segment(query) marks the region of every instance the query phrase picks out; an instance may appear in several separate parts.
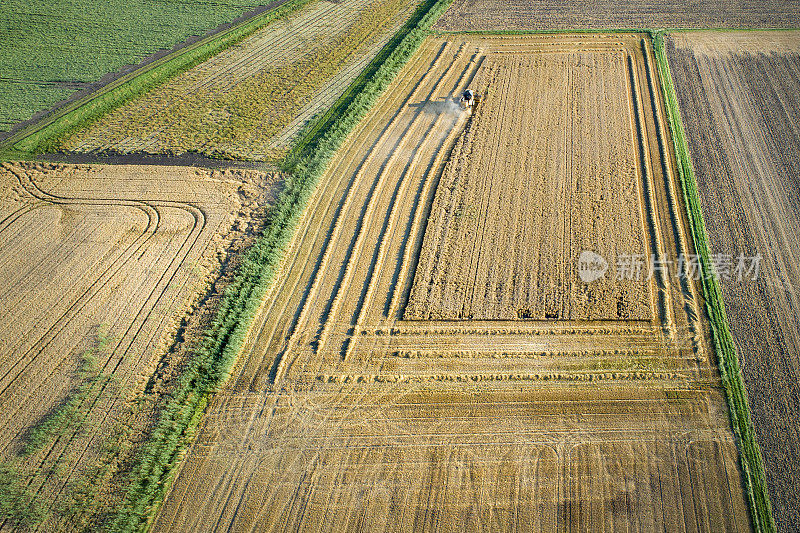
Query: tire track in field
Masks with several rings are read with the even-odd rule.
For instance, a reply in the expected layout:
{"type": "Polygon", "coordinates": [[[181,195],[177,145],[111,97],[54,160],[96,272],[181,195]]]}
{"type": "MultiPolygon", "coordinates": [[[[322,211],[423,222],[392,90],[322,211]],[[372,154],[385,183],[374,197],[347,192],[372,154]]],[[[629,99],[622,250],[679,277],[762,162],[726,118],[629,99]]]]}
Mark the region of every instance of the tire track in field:
{"type": "MultiPolygon", "coordinates": [[[[98,277],[55,322],[45,333],[39,343],[46,342],[42,345],[35,345],[28,349],[11,367],[6,370],[1,379],[6,379],[16,366],[35,349],[41,351],[46,348],[55,336],[64,327],[64,323],[80,311],[88,299],[108,283],[110,278],[121,269],[127,259],[120,261],[119,257],[107,267],[98,277]],[[47,341],[43,340],[47,337],[51,338],[47,341]],[[60,324],[61,329],[56,331],[60,324]]],[[[122,202],[117,205],[125,205],[137,208],[147,216],[148,221],[146,229],[131,243],[121,255],[133,256],[142,249],[158,228],[159,217],[158,210],[143,202],[136,202],[126,203],[122,202]]],[[[39,189],[28,176],[18,172],[12,167],[4,165],[5,169],[11,171],[17,178],[22,186],[35,198],[47,204],[64,204],[95,205],[104,207],[115,204],[112,198],[111,203],[97,202],[82,202],[81,200],[55,197],[39,189]]],[[[0,396],[7,390],[8,384],[0,390],[0,396]]],[[[34,361],[32,357],[22,371],[34,361]]]]}
{"type": "MultiPolygon", "coordinates": [[[[171,207],[181,209],[191,215],[193,223],[185,238],[153,287],[129,323],[125,331],[110,351],[108,357],[103,363],[100,371],[109,376],[114,376],[161,299],[173,281],[181,264],[185,261],[206,225],[206,216],[203,210],[188,203],[167,201],[151,202],[113,198],[68,197],[47,192],[40,188],[31,177],[7,165],[3,167],[13,173],[27,192],[42,202],[57,205],[129,206],[138,208],[149,218],[147,227],[97,278],[52,325],[39,340],[33,345],[9,368],[1,379],[5,380],[18,364],[34,350],[40,353],[47,349],[74,317],[79,315],[92,298],[108,285],[130,259],[138,254],[158,232],[161,216],[158,207],[171,207]],[[118,359],[112,369],[112,360],[118,359]]],[[[105,421],[114,411],[115,405],[126,400],[115,396],[101,416],[101,420],[88,435],[81,435],[82,420],[76,424],[75,429],[66,439],[60,438],[50,444],[43,461],[52,460],[51,454],[58,446],[62,450],[53,463],[57,465],[77,437],[85,438],[85,446],[78,454],[77,463],[81,464],[95,436],[106,429],[105,421]]],[[[83,421],[93,414],[98,402],[104,399],[104,395],[111,382],[109,377],[98,389],[96,395],[85,400],[89,405],[83,417],[83,421]]],[[[35,361],[35,357],[31,357],[0,392],[2,396],[35,361]]],[[[40,381],[39,388],[44,387],[57,372],[61,365],[53,365],[49,375],[40,381]]],[[[78,475],[74,470],[62,482],[56,497],[66,488],[72,475],[78,475]]],[[[35,493],[43,488],[48,478],[44,477],[35,493]]],[[[30,389],[28,397],[35,395],[37,391],[30,389]]],[[[28,402],[20,402],[19,406],[26,406],[28,402]]]]}
{"type": "MultiPolygon", "coordinates": [[[[627,55],[627,74],[629,85],[630,97],[633,107],[633,121],[635,125],[635,137],[637,141],[638,160],[644,192],[643,197],[644,203],[643,207],[648,228],[648,235],[652,236],[650,240],[650,250],[651,257],[663,257],[665,248],[660,226],[657,221],[656,196],[654,189],[654,177],[652,167],[651,154],[646,127],[646,120],[641,100],[641,88],[638,81],[637,68],[632,56],[627,55]]],[[[657,281],[656,298],[655,306],[659,313],[662,321],[667,327],[671,327],[672,315],[669,311],[671,307],[669,292],[665,290],[669,285],[662,271],[658,271],[656,277],[657,281]]]]}
{"type": "MultiPolygon", "coordinates": [[[[376,208],[375,204],[384,192],[382,184],[385,178],[390,175],[389,171],[397,157],[404,156],[407,160],[408,150],[405,146],[406,141],[414,136],[413,131],[418,125],[426,120],[425,106],[430,104],[431,98],[447,80],[451,74],[458,60],[463,54],[463,45],[457,52],[453,61],[441,75],[425,97],[417,106],[417,110],[405,126],[397,126],[404,128],[401,133],[393,132],[390,138],[395,144],[388,149],[389,154],[387,159],[382,163],[377,174],[376,185],[371,190],[366,205],[362,208],[360,221],[369,214],[370,218],[376,211],[383,211],[376,208]]],[[[346,253],[346,268],[353,272],[355,256],[361,253],[355,254],[353,250],[360,250],[359,244],[363,245],[364,225],[359,226],[357,234],[354,238],[355,242],[354,248],[346,253]]],[[[340,290],[341,286],[337,283],[337,294],[333,298],[341,302],[340,296],[346,294],[340,290]]],[[[326,319],[326,325],[339,326],[334,314],[332,319],[326,319]]],[[[384,149],[379,149],[377,142],[372,152],[383,155],[384,149]]],[[[421,88],[423,84],[418,84],[411,99],[416,99],[417,89],[421,88]]],[[[401,174],[401,180],[407,175],[406,168],[401,174]]],[[[419,148],[425,143],[418,143],[419,148]]]]}
{"type": "MultiPolygon", "coordinates": [[[[494,176],[500,173],[490,171],[496,166],[492,165],[484,175],[479,193],[481,200],[481,206],[478,212],[478,220],[481,221],[471,254],[467,271],[473,278],[470,295],[465,295],[464,302],[461,313],[461,318],[472,318],[472,305],[479,267],[477,250],[481,249],[486,229],[488,216],[486,212],[492,199],[491,192],[495,181],[494,176]]],[[[479,150],[480,160],[487,158],[494,158],[500,151],[500,144],[503,136],[496,133],[502,126],[502,121],[495,121],[495,135],[490,136],[495,143],[489,150],[479,150]]],[[[510,91],[511,77],[506,75],[503,79],[504,84],[496,97],[502,103],[498,112],[499,116],[506,117],[510,99],[506,97],[510,91]]]]}

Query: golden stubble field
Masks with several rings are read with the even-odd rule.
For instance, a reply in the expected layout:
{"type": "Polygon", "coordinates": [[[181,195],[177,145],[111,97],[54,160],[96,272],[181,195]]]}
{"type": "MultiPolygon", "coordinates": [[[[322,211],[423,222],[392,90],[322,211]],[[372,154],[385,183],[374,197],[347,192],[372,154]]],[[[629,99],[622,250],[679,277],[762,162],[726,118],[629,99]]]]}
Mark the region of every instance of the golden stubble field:
{"type": "Polygon", "coordinates": [[[800,351],[800,166],[800,31],[763,32],[688,32],[671,35],[667,41],[670,61],[713,252],[734,257],[762,255],[757,280],[728,278],[722,282],[722,294],[741,363],[758,443],[762,451],[774,517],[781,531],[800,530],[800,496],[795,489],[800,471],[800,405],[800,370],[797,356],[800,351]]]}
{"type": "Polygon", "coordinates": [[[749,530],[736,451],[696,282],[660,275],[635,283],[580,285],[577,256],[583,248],[605,254],[689,254],[691,249],[649,41],[633,33],[517,37],[446,36],[428,38],[334,158],[303,217],[282,269],[261,307],[230,381],[212,402],[154,525],[154,531],[193,530],[580,531],[606,529],[689,531],[749,530]],[[458,110],[453,97],[468,87],[475,87],[487,97],[472,116],[458,110]]]}
{"type": "Polygon", "coordinates": [[[0,375],[0,458],[32,495],[34,504],[52,514],[40,527],[44,530],[65,530],[80,527],[81,521],[113,500],[107,485],[139,434],[147,428],[155,400],[180,363],[180,346],[187,332],[187,317],[196,311],[201,295],[209,291],[233,242],[247,238],[252,217],[267,206],[278,176],[250,170],[207,171],[192,168],[133,166],[83,166],[4,162],[0,168],[0,317],[0,359],[3,371],[0,375]]]}

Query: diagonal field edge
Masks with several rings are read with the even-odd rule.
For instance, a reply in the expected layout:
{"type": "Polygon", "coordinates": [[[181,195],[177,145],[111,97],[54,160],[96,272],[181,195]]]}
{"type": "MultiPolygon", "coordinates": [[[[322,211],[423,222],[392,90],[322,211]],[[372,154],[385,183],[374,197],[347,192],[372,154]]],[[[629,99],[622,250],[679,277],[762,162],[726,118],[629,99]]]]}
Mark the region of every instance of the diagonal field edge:
{"type": "MultiPolygon", "coordinates": [[[[755,437],[747,396],[733,338],[729,327],[718,279],[714,276],[703,275],[702,282],[707,311],[709,315],[713,342],[729,409],[730,420],[736,439],[753,528],[758,532],[775,532],[776,528],[771,509],[762,455],[755,437]]],[[[683,191],[695,249],[699,256],[703,272],[710,272],[710,249],[692,164],[688,150],[670,69],[664,48],[664,31],[652,32],[655,55],[664,95],[668,122],[675,150],[680,181],[683,191]]]]}
{"type": "Polygon", "coordinates": [[[453,0],[425,0],[367,69],[372,73],[368,78],[361,77],[347,92],[348,100],[340,102],[339,114],[331,116],[322,127],[307,138],[306,153],[296,159],[288,168],[293,173],[268,216],[265,230],[245,255],[231,283],[226,289],[215,317],[175,388],[161,407],[154,429],[147,443],[143,445],[130,474],[127,492],[109,528],[114,531],[141,531],[149,528],[177,472],[184,452],[191,443],[210,396],[228,379],[258,308],[278,269],[310,197],[333,155],[348,135],[368,111],[429,34],[429,29],[453,0]]]}

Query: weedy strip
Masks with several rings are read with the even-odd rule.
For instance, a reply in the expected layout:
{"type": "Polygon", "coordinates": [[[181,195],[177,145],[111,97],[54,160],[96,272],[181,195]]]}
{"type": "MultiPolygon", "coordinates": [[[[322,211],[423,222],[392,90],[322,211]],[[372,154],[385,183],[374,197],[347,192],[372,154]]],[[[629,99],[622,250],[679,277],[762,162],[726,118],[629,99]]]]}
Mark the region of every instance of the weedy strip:
{"type": "Polygon", "coordinates": [[[101,326],[96,345],[81,353],[79,366],[76,371],[76,384],[61,403],[28,430],[22,437],[23,445],[17,456],[11,460],[0,463],[0,520],[5,520],[22,529],[33,528],[52,518],[69,520],[73,530],[86,529],[91,513],[85,512],[99,505],[94,498],[101,485],[100,481],[109,474],[115,457],[119,454],[121,437],[125,430],[120,427],[113,427],[99,444],[102,459],[97,464],[78,474],[70,481],[60,497],[53,501],[47,501],[42,495],[41,488],[34,490],[35,481],[61,475],[68,460],[68,455],[60,455],[50,464],[38,471],[23,472],[20,462],[50,447],[70,431],[81,433],[87,429],[87,417],[92,402],[107,387],[116,385],[114,378],[102,372],[97,360],[98,355],[104,353],[115,339],[102,331],[106,326],[101,326]]]}

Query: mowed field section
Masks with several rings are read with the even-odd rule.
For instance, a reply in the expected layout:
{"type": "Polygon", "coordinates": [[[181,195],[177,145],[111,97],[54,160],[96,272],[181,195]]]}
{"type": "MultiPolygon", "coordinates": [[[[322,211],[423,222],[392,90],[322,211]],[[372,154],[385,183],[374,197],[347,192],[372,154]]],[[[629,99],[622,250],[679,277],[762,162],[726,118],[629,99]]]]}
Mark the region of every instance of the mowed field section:
{"type": "Polygon", "coordinates": [[[637,186],[636,130],[632,126],[629,92],[628,59],[625,54],[580,50],[548,54],[526,54],[512,50],[487,56],[475,85],[487,95],[485,103],[455,147],[434,199],[410,300],[404,315],[406,319],[612,319],[651,320],[653,316],[650,286],[638,280],[614,280],[612,275],[588,286],[575,275],[574,264],[582,250],[591,250],[607,258],[647,252],[646,219],[639,205],[640,190],[637,186]]]}
{"type": "MultiPolygon", "coordinates": [[[[30,507],[42,507],[50,516],[40,527],[47,531],[71,529],[109,502],[106,484],[127,452],[130,441],[148,425],[146,389],[153,399],[163,389],[156,371],[173,345],[182,319],[197,305],[233,239],[244,236],[251,213],[265,204],[276,177],[254,171],[210,171],[187,168],[132,166],[71,166],[3,162],[0,174],[3,201],[0,205],[0,338],[2,369],[0,376],[0,454],[4,470],[12,466],[18,481],[32,497],[30,507]]],[[[0,526],[4,530],[15,525],[10,519],[0,526]]]]}
{"type": "Polygon", "coordinates": [[[313,117],[329,108],[409,17],[418,4],[418,0],[345,0],[338,2],[315,0],[299,10],[269,24],[238,44],[109,114],[64,142],[63,149],[80,152],[181,154],[191,151],[207,155],[252,160],[280,159],[300,131],[313,117]]]}
{"type": "Polygon", "coordinates": [[[735,448],[696,283],[657,276],[630,287],[620,315],[616,290],[600,281],[593,294],[601,317],[563,298],[556,317],[539,314],[551,292],[536,290],[555,280],[574,285],[579,261],[523,260],[521,255],[544,245],[568,254],[586,245],[664,254],[690,253],[682,201],[675,178],[650,44],[640,35],[584,35],[515,37],[429,37],[334,157],[303,217],[280,272],[259,311],[230,380],[209,404],[204,420],[154,524],[154,530],[379,531],[439,530],[574,531],[623,529],[642,531],[750,530],[735,448]],[[464,233],[447,233],[457,208],[467,214],[467,200],[481,204],[473,217],[499,217],[498,196],[508,205],[494,231],[476,244],[475,262],[497,262],[503,275],[484,268],[477,284],[461,271],[451,276],[438,267],[422,269],[443,242],[460,251],[464,233]],[[583,214],[569,201],[557,231],[522,237],[519,220],[556,218],[545,203],[566,197],[567,181],[577,182],[596,203],[583,214]],[[485,315],[451,313],[450,300],[423,296],[433,279],[474,288],[468,308],[485,315]],[[455,97],[468,86],[488,95],[472,116],[457,109],[455,97]],[[529,169],[530,191],[511,200],[522,172],[506,177],[514,157],[529,169]],[[528,289],[514,292],[503,276],[517,268],[528,289]],[[440,315],[408,318],[417,297],[422,307],[440,315]],[[478,178],[485,162],[495,159],[498,175],[478,178]],[[528,304],[535,315],[526,318],[511,311],[528,304]],[[621,249],[605,244],[622,228],[621,249]],[[523,129],[538,120],[550,134],[523,129]],[[565,153],[575,154],[576,166],[562,162],[565,153]],[[492,248],[508,247],[507,253],[491,256],[492,248]],[[608,216],[593,225],[596,209],[608,216]],[[596,132],[590,120],[608,122],[596,132]],[[505,126],[520,134],[509,138],[505,126]]]}
{"type": "Polygon", "coordinates": [[[747,388],[755,430],[764,459],[774,517],[781,531],[800,530],[800,497],[794,489],[800,473],[800,368],[797,357],[800,350],[800,163],[800,31],[783,32],[694,32],[674,34],[668,39],[668,52],[713,253],[762,257],[757,279],[722,281],[722,293],[747,388]]]}
{"type": "Polygon", "coordinates": [[[435,29],[450,31],[484,31],[566,29],[691,28],[786,28],[800,26],[800,3],[793,1],[771,1],[745,0],[734,2],[722,0],[703,0],[690,4],[676,0],[656,1],[598,0],[593,2],[549,0],[531,2],[527,0],[455,0],[435,25],[435,29]]]}

